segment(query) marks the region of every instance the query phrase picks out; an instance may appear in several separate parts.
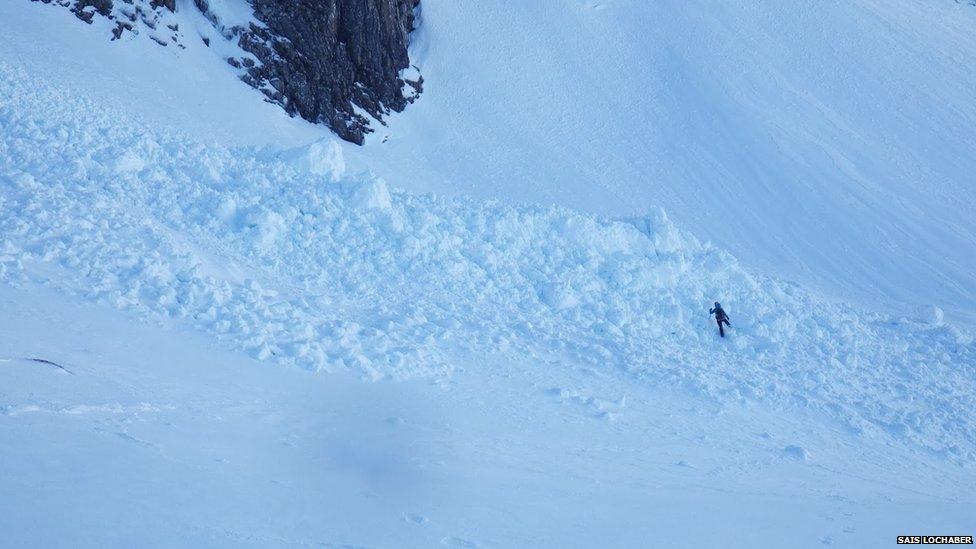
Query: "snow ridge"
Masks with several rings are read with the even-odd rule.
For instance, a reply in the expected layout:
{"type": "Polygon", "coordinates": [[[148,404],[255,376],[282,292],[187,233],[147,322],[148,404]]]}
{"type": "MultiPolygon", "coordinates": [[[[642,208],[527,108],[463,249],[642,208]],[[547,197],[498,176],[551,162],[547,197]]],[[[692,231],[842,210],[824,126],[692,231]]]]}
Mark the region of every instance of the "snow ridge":
{"type": "Polygon", "coordinates": [[[891,318],[820,300],[792,284],[747,274],[730,255],[676,228],[663,212],[639,219],[614,220],[554,207],[511,205],[402,193],[369,174],[346,175],[338,149],[322,143],[286,152],[214,146],[143,126],[63,89],[40,85],[24,71],[0,64],[0,281],[41,281],[156,321],[177,320],[217,336],[227,347],[245,349],[256,357],[315,370],[352,369],[371,379],[450,376],[452,352],[513,353],[540,357],[540,363],[577,363],[695,392],[717,402],[762,400],[781,407],[804,407],[822,411],[863,436],[891,436],[964,464],[976,461],[976,374],[972,337],[945,323],[936,309],[914,318],[891,318]],[[706,311],[714,299],[723,303],[735,327],[729,340],[719,340],[706,311]]]}

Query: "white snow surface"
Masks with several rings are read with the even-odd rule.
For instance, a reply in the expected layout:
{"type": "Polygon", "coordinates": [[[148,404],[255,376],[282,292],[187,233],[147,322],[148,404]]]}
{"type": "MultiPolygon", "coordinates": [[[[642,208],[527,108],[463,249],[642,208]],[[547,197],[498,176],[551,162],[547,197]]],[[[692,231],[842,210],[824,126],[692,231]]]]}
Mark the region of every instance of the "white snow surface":
{"type": "Polygon", "coordinates": [[[39,84],[23,71],[0,66],[0,168],[3,178],[0,273],[7,280],[41,280],[149,318],[177,318],[257,357],[326,372],[351,369],[373,379],[447,376],[456,366],[444,358],[445,345],[475,352],[504,348],[523,354],[543,352],[660,384],[686,388],[717,401],[756,399],[786,408],[800,405],[826,412],[856,432],[885,433],[960,462],[976,459],[976,423],[969,412],[976,403],[973,338],[931,312],[905,318],[861,311],[822,300],[793,285],[746,273],[732,256],[677,229],[663,214],[623,222],[554,207],[522,206],[405,193],[366,173],[337,180],[308,173],[305,156],[289,164],[260,150],[205,145],[143,126],[71,93],[39,84]],[[732,316],[735,337],[719,341],[706,313],[713,297],[720,299],[732,316]]]}
{"type": "MultiPolygon", "coordinates": [[[[663,209],[684,228],[732,253],[750,269],[800,283],[832,298],[897,315],[922,306],[939,306],[952,321],[976,324],[976,220],[973,216],[976,137],[976,70],[976,8],[953,0],[834,0],[797,5],[747,1],[723,3],[596,0],[460,2],[453,0],[424,1],[410,56],[423,75],[425,91],[420,99],[371,135],[365,148],[342,144],[353,170],[369,170],[407,190],[521,203],[551,203],[601,215],[632,217],[663,209]]],[[[0,4],[0,18],[7,33],[0,55],[9,62],[28,60],[32,74],[72,82],[82,92],[204,141],[290,148],[322,139],[329,131],[285,116],[258,92],[241,85],[225,57],[244,55],[234,44],[214,38],[209,49],[192,33],[215,37],[215,31],[183,0],[180,22],[186,49],[162,48],[142,36],[109,43],[110,21],[82,25],[65,10],[13,1],[0,4]]],[[[237,23],[251,17],[243,2],[224,0],[213,6],[237,23]]]]}
{"type": "Polygon", "coordinates": [[[663,208],[684,228],[734,254],[751,270],[790,279],[837,299],[896,314],[924,305],[940,306],[952,319],[976,325],[976,216],[976,100],[976,11],[970,2],[899,0],[830,0],[822,2],[584,0],[463,2],[435,0],[423,3],[421,25],[412,47],[412,59],[426,78],[423,98],[377,133],[357,156],[387,179],[398,178],[411,188],[519,202],[553,203],[603,215],[634,216],[663,208]]]}
{"type": "Polygon", "coordinates": [[[644,547],[650,540],[667,547],[889,547],[899,532],[972,532],[972,471],[882,440],[855,435],[806,410],[779,413],[762,406],[705,403],[697,398],[573,363],[518,356],[498,350],[476,356],[455,353],[454,360],[477,367],[438,385],[421,381],[362,383],[341,374],[314,374],[295,368],[269,367],[215,345],[211,338],[173,326],[157,326],[33,283],[0,286],[0,438],[0,528],[3,547],[425,547],[644,547]],[[67,371],[31,358],[55,361],[67,371]]]}
{"type": "MultiPolygon", "coordinates": [[[[476,3],[425,0],[411,54],[425,78],[425,94],[360,148],[334,141],[325,129],[287,118],[226,66],[227,43],[210,49],[188,35],[208,26],[178,13],[187,49],[162,48],[141,35],[109,43],[107,21],[84,25],[64,10],[27,2],[0,6],[0,180],[0,494],[0,546],[642,546],[651,538],[666,546],[882,547],[904,533],[972,533],[976,478],[976,345],[973,340],[974,273],[974,76],[976,8],[954,2],[864,1],[795,5],[598,1],[476,3]],[[715,299],[731,314],[731,337],[721,340],[706,312],[715,299]]],[[[249,14],[228,0],[220,13],[249,14]]]]}

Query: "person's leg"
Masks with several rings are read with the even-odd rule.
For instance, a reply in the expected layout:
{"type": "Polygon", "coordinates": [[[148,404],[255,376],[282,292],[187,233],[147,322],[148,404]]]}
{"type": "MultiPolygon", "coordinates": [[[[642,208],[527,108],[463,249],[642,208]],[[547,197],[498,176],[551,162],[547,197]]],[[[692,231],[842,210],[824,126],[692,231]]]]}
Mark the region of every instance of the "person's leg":
{"type": "Polygon", "coordinates": [[[720,332],[720,336],[724,338],[724,332],[723,325],[722,321],[718,321],[718,327],[720,332]]]}

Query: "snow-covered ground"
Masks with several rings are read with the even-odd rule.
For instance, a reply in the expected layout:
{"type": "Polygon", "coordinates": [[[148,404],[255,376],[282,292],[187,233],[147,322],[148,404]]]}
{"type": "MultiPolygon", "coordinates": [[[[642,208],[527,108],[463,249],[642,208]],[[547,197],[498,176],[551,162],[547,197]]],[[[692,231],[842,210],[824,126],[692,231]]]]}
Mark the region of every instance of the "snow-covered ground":
{"type": "MultiPolygon", "coordinates": [[[[431,0],[424,3],[411,55],[425,77],[425,96],[372,135],[365,148],[343,144],[355,169],[370,169],[407,190],[520,202],[553,203],[600,215],[641,216],[663,207],[681,226],[735,254],[750,269],[797,282],[828,296],[892,314],[903,314],[920,305],[938,305],[953,320],[976,324],[976,222],[969,212],[974,202],[976,90],[976,7],[952,0],[835,0],[797,5],[747,1],[725,3],[594,0],[464,2],[431,0]]],[[[193,28],[211,36],[199,17],[183,15],[184,50],[160,47],[142,35],[109,42],[111,23],[98,19],[84,27],[66,10],[14,1],[0,4],[0,16],[7,38],[0,46],[0,58],[23,63],[36,75],[73,83],[82,92],[155,124],[226,144],[295,146],[323,137],[328,131],[285,117],[258,92],[241,85],[221,56],[240,54],[214,38],[210,49],[193,36],[193,28]]],[[[246,19],[239,1],[214,3],[229,22],[246,19]]],[[[189,0],[180,0],[185,15],[194,13],[189,0]]]]}
{"type": "Polygon", "coordinates": [[[750,268],[799,282],[835,298],[896,314],[920,305],[939,305],[951,318],[976,324],[976,177],[976,70],[976,6],[953,0],[830,0],[821,2],[585,0],[464,2],[426,2],[413,56],[425,75],[425,96],[359,153],[382,175],[423,190],[506,200],[553,203],[604,215],[633,216],[662,207],[683,227],[733,253],[750,268]]]}
{"type": "Polygon", "coordinates": [[[257,362],[171,323],[151,324],[44,286],[0,284],[0,443],[0,527],[3,547],[641,547],[888,547],[899,533],[973,532],[973,470],[916,451],[897,440],[855,434],[818,412],[801,408],[782,413],[756,403],[712,402],[570,360],[554,361],[497,351],[479,354],[452,352],[450,358],[468,369],[450,380],[364,383],[344,374],[319,374],[257,362]],[[51,360],[68,371],[29,359],[51,360]]]}
{"type": "Polygon", "coordinates": [[[675,228],[664,214],[619,222],[555,207],[522,206],[406,194],[367,174],[346,175],[340,150],[330,143],[282,152],[203,145],[124,121],[122,115],[32,79],[23,71],[0,66],[4,191],[0,275],[10,280],[48,280],[60,287],[153,318],[178,318],[254,356],[325,371],[353,369],[371,378],[446,377],[457,367],[444,357],[445,345],[479,351],[501,348],[528,355],[545,352],[646,379],[686,387],[718,400],[754,398],[827,410],[854,431],[879,429],[968,462],[976,457],[976,419],[966,412],[975,406],[972,335],[945,323],[940,310],[932,308],[904,318],[866,312],[820,300],[796,286],[745,272],[732,257],[675,228]],[[732,316],[736,337],[719,341],[706,312],[713,296],[720,296],[732,316]]]}
{"type": "MultiPolygon", "coordinates": [[[[974,103],[961,104],[969,72],[947,72],[935,101],[905,112],[920,136],[939,124],[957,137],[900,159],[925,166],[909,186],[904,163],[862,179],[824,169],[792,138],[821,130],[808,115],[815,96],[789,108],[805,114],[790,119],[758,117],[756,97],[790,88],[744,77],[723,119],[752,127],[704,152],[715,101],[726,96],[682,71],[710,64],[728,81],[750,49],[677,41],[693,28],[732,33],[746,43],[767,34],[733,30],[750,16],[786,32],[814,15],[749,9],[723,15],[686,3],[656,6],[671,23],[649,33],[645,3],[561,3],[542,19],[537,3],[477,4],[428,1],[415,49],[429,90],[363,150],[334,143],[324,130],[285,117],[199,44],[176,52],[135,36],[122,47],[60,9],[26,2],[0,5],[11,39],[0,44],[0,445],[0,530],[9,546],[642,546],[888,546],[897,534],[972,533],[976,528],[976,417],[976,345],[964,310],[972,296],[972,220],[962,215],[973,190],[967,183],[974,103]],[[676,44],[648,50],[648,62],[671,91],[637,100],[628,59],[643,59],[637,34],[676,44]],[[780,151],[752,147],[750,163],[732,163],[733,143],[750,143],[771,124],[781,129],[780,151]],[[511,50],[525,52],[509,76],[456,63],[483,55],[511,65],[511,50]],[[735,325],[729,340],[719,340],[706,308],[721,299],[735,325]],[[611,25],[625,34],[617,65],[600,61],[610,50],[594,45],[611,25]],[[893,253],[871,237],[894,227],[912,236],[893,253]],[[608,81],[632,90],[571,114],[568,105],[589,105],[608,81]],[[812,240],[802,216],[826,209],[825,231],[812,240]],[[713,234],[718,205],[744,217],[713,234]],[[556,112],[547,122],[516,129],[545,103],[556,112]],[[874,283],[889,261],[901,270],[888,287],[874,283]],[[465,16],[504,40],[462,30],[465,16]],[[865,305],[882,293],[901,301],[896,307],[865,305]],[[784,187],[742,175],[750,171],[783,178],[784,187]],[[908,257],[929,262],[932,278],[912,269],[908,257]],[[953,323],[922,303],[948,303],[953,323]],[[548,70],[551,83],[578,82],[573,89],[538,85],[548,70]],[[873,207],[863,226],[852,223],[864,204],[873,207]],[[530,32],[532,20],[547,21],[546,33],[530,32]],[[698,200],[705,223],[690,219],[698,200]],[[577,32],[582,47],[561,39],[577,32]],[[793,263],[776,250],[806,257],[793,263]]],[[[972,14],[949,2],[918,13],[917,44],[945,40],[948,59],[973,59],[971,37],[944,32],[972,14]]],[[[816,147],[837,147],[867,171],[885,146],[903,152],[908,128],[879,137],[864,132],[855,144],[824,130],[816,147]]],[[[826,14],[899,29],[914,2],[831,4],[826,14]]],[[[839,102],[854,85],[833,73],[822,76],[839,102]]],[[[870,24],[852,37],[902,42],[870,24]]],[[[809,44],[808,64],[845,53],[809,44]]],[[[854,105],[860,130],[871,116],[854,105]]],[[[838,114],[834,130],[852,122],[838,114]]]]}

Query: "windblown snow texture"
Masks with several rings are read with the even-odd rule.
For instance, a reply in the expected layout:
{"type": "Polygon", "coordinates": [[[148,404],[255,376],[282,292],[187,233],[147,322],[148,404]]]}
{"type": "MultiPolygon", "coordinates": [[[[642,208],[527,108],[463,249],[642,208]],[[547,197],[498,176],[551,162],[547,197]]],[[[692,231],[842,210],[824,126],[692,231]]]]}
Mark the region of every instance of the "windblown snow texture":
{"type": "Polygon", "coordinates": [[[8,283],[39,281],[151,319],[177,319],[257,358],[317,370],[351,370],[369,378],[442,378],[456,366],[444,359],[444,349],[543,352],[659,386],[687,389],[715,401],[761,401],[782,409],[801,407],[824,412],[863,436],[886,435],[963,463],[976,459],[974,345],[971,337],[946,324],[937,308],[910,318],[894,318],[820,300],[791,284],[746,273],[729,254],[703,243],[673,225],[664,214],[620,221],[555,207],[507,205],[400,192],[369,174],[347,175],[338,147],[325,143],[286,152],[206,145],[136,123],[63,89],[41,86],[21,70],[0,64],[0,279],[8,283]],[[716,297],[736,321],[729,340],[720,341],[706,311],[716,297]]]}

